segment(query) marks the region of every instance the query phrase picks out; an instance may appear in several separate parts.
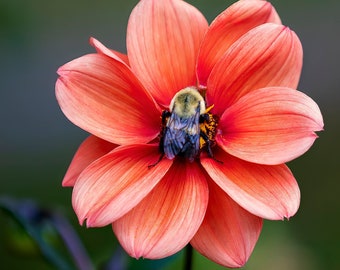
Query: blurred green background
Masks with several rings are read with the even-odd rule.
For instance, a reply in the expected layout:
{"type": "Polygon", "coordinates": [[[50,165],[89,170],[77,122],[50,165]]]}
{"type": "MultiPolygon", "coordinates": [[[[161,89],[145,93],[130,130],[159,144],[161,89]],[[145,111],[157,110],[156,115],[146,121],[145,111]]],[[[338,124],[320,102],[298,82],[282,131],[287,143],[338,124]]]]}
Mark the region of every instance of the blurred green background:
{"type": "MultiPolygon", "coordinates": [[[[79,226],[71,207],[71,189],[61,188],[61,180],[77,147],[87,134],[69,122],[60,111],[54,96],[54,85],[57,77],[56,71],[59,66],[77,57],[93,51],[87,41],[92,35],[110,47],[125,52],[125,36],[128,17],[137,0],[116,1],[112,0],[91,1],[87,0],[68,1],[18,0],[0,0],[0,121],[1,125],[0,144],[1,171],[0,186],[0,196],[6,195],[17,199],[28,198],[45,207],[62,212],[75,227],[95,264],[101,264],[109,259],[117,244],[110,227],[98,229],[88,229],[79,226]]],[[[340,135],[340,73],[339,69],[340,53],[340,1],[291,0],[283,1],[271,1],[279,13],[283,22],[298,34],[304,47],[304,67],[299,89],[313,98],[319,105],[324,116],[325,130],[309,152],[289,164],[300,185],[302,196],[300,211],[289,221],[266,221],[259,241],[245,269],[276,269],[305,270],[340,269],[340,175],[339,171],[340,135]]],[[[44,261],[27,237],[14,227],[8,216],[2,211],[0,215],[0,269],[55,269],[44,261]]],[[[200,9],[210,22],[217,15],[234,1],[220,0],[191,0],[190,2],[200,9]]],[[[195,253],[194,258],[194,269],[223,269],[195,253]]],[[[178,269],[182,265],[183,253],[162,263],[162,269],[178,269]]],[[[141,269],[143,261],[134,262],[135,269],[141,269]]]]}

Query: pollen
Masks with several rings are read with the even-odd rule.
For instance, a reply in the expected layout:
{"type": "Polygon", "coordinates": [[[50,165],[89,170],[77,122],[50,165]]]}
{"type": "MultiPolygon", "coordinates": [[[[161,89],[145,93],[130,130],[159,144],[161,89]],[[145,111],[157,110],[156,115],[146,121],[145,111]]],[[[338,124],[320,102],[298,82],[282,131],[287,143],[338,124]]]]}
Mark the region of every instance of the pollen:
{"type": "Polygon", "coordinates": [[[216,132],[218,124],[218,117],[209,112],[210,110],[213,106],[210,106],[206,111],[202,120],[200,124],[200,130],[201,134],[200,139],[200,149],[214,147],[216,143],[215,140],[216,132]]]}

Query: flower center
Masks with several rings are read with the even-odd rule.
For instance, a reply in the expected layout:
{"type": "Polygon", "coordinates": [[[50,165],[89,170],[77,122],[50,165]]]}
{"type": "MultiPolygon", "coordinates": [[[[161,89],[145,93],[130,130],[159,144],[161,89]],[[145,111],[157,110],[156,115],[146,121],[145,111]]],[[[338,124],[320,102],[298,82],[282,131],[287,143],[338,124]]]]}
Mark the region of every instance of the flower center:
{"type": "Polygon", "coordinates": [[[172,159],[176,156],[182,156],[186,158],[191,162],[198,158],[202,150],[206,151],[210,157],[213,157],[212,149],[215,144],[215,138],[218,121],[218,117],[210,113],[213,106],[206,108],[205,102],[203,97],[195,87],[187,87],[176,93],[171,102],[169,107],[169,111],[164,110],[162,114],[162,127],[160,135],[160,149],[162,156],[165,155],[168,159],[172,159]]]}

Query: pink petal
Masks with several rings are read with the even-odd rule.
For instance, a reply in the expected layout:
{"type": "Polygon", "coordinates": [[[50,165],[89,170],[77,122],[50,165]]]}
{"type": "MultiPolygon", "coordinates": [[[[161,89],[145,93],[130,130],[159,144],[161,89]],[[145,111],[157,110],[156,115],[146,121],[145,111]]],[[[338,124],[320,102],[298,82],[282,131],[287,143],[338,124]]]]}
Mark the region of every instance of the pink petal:
{"type": "Polygon", "coordinates": [[[113,150],[118,145],[113,144],[94,136],[89,136],[80,146],[77,151],[73,158],[64,178],[62,184],[64,187],[69,186],[73,187],[78,177],[83,170],[94,161],[104,155],[113,150]]]}
{"type": "Polygon", "coordinates": [[[212,183],[209,187],[209,203],[205,218],[201,226],[191,242],[194,248],[209,259],[217,263],[227,267],[241,267],[246,263],[252,252],[260,234],[262,227],[262,219],[249,213],[232,200],[226,193],[219,188],[216,184],[212,183]]]}
{"type": "Polygon", "coordinates": [[[141,257],[155,259],[166,257],[171,255],[182,249],[191,239],[197,231],[203,220],[208,202],[208,187],[204,173],[197,163],[191,163],[175,160],[174,164],[165,176],[152,191],[147,197],[130,212],[118,220],[113,223],[113,228],[118,239],[125,250],[133,257],[137,258],[141,257]]]}
{"type": "Polygon", "coordinates": [[[302,49],[300,41],[293,31],[286,27],[278,24],[267,23],[254,28],[244,35],[230,47],[224,56],[214,67],[208,80],[207,100],[209,105],[214,104],[214,112],[220,115],[230,106],[243,96],[251,91],[268,86],[281,86],[285,87],[296,88],[300,77],[302,65],[302,49]]]}
{"type": "Polygon", "coordinates": [[[116,60],[124,63],[129,66],[129,63],[127,55],[107,48],[101,42],[96,39],[92,37],[90,39],[90,44],[96,49],[97,53],[103,54],[112,58],[116,60]]]}
{"type": "Polygon", "coordinates": [[[227,152],[242,159],[257,163],[271,165],[284,163],[296,158],[306,152],[312,145],[317,137],[314,131],[319,131],[323,129],[323,121],[321,113],[316,103],[310,98],[301,92],[287,88],[277,87],[265,88],[251,92],[225,111],[220,120],[219,125],[220,129],[216,138],[217,143],[227,152]]]}
{"type": "Polygon", "coordinates": [[[210,158],[202,158],[201,163],[213,180],[236,202],[245,209],[255,215],[266,219],[277,220],[290,217],[294,215],[298,209],[300,201],[300,193],[298,185],[294,177],[288,167],[284,164],[271,166],[252,163],[244,161],[232,156],[217,148],[214,152],[215,158],[223,163],[220,163],[210,158]]]}
{"type": "Polygon", "coordinates": [[[204,34],[208,27],[208,23],[200,12],[194,7],[183,1],[173,0],[162,1],[156,0],[148,0],[146,1],[140,1],[131,13],[128,25],[127,36],[127,45],[128,55],[132,69],[145,86],[159,103],[165,106],[169,105],[172,98],[176,92],[188,86],[196,85],[195,65],[200,43],[204,34]]]}
{"type": "Polygon", "coordinates": [[[155,163],[159,158],[158,146],[154,145],[131,145],[117,148],[111,152],[90,164],[80,175],[74,186],[72,198],[73,207],[81,224],[87,218],[87,226],[91,227],[104,226],[111,223],[125,214],[138,204],[154,187],[163,177],[173,162],[167,159],[161,160],[156,166],[149,168],[148,166],[155,163]]]}
{"type": "Polygon", "coordinates": [[[251,29],[259,25],[269,22],[281,24],[279,16],[273,6],[269,2],[263,1],[246,0],[244,1],[238,1],[232,5],[219,15],[211,24],[203,40],[198,58],[197,74],[198,76],[200,85],[206,86],[208,78],[212,69],[216,63],[224,54],[231,45],[251,29]]]}
{"type": "Polygon", "coordinates": [[[146,143],[158,136],[160,125],[160,112],[149,93],[145,91],[138,81],[126,65],[120,61],[113,59],[101,54],[93,54],[81,57],[70,62],[61,67],[57,72],[60,76],[56,84],[56,95],[60,106],[65,115],[75,124],[92,134],[105,140],[118,144],[146,143]]]}

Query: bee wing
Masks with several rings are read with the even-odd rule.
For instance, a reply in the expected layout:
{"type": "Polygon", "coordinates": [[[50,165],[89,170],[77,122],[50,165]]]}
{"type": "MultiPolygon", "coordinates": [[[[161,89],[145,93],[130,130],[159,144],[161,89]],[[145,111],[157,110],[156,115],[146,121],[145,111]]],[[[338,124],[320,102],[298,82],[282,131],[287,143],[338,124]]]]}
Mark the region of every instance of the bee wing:
{"type": "Polygon", "coordinates": [[[190,160],[197,156],[199,149],[199,138],[200,134],[199,119],[199,108],[197,108],[196,113],[191,116],[186,118],[182,118],[178,115],[173,112],[169,118],[164,136],[164,152],[166,156],[170,159],[174,158],[177,154],[184,153],[190,160]]]}

